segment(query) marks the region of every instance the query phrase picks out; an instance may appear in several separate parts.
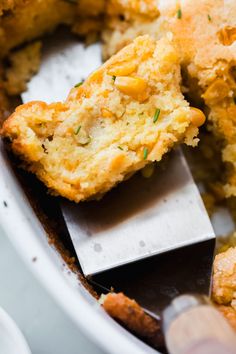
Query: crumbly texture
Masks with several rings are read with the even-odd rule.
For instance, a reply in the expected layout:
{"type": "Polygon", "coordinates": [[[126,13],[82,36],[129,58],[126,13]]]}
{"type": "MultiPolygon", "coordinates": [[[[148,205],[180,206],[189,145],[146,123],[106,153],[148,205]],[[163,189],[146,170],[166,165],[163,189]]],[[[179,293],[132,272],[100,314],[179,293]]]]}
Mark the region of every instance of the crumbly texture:
{"type": "Polygon", "coordinates": [[[234,248],[230,248],[225,252],[218,254],[215,258],[214,266],[213,283],[213,298],[218,304],[229,305],[236,308],[236,247],[234,248]]]}
{"type": "MultiPolygon", "coordinates": [[[[150,10],[144,17],[139,11],[140,17],[131,18],[132,9],[127,5],[125,14],[121,20],[118,13],[107,16],[107,30],[103,32],[103,37],[106,44],[104,48],[104,57],[111,55],[138,35],[148,33],[155,38],[159,38],[168,32],[172,33],[174,41],[179,47],[182,69],[185,81],[184,91],[191,100],[199,104],[204,104],[208,113],[208,127],[214,134],[222,150],[222,158],[226,165],[227,176],[224,185],[224,192],[226,197],[236,194],[236,165],[235,161],[236,141],[236,128],[235,124],[236,108],[235,100],[236,94],[236,29],[235,25],[236,13],[236,1],[210,0],[201,0],[193,2],[192,0],[172,1],[161,0],[155,5],[161,13],[154,18],[149,18],[155,12],[150,10]]],[[[118,5],[126,3],[121,0],[114,0],[118,5]]]]}
{"type": "Polygon", "coordinates": [[[8,58],[10,66],[6,69],[5,74],[5,79],[3,83],[6,90],[7,94],[11,96],[18,95],[24,91],[25,91],[27,87],[27,83],[30,79],[38,70],[40,65],[41,55],[41,43],[38,41],[28,45],[25,48],[12,52],[8,58]]]}
{"type": "Polygon", "coordinates": [[[196,145],[197,141],[198,126],[205,122],[196,120],[196,113],[183,98],[180,89],[180,70],[178,56],[175,49],[169,40],[165,38],[157,42],[148,36],[138,38],[131,44],[119,52],[96,71],[81,85],[72,89],[65,103],[57,103],[49,105],[42,102],[34,102],[18,107],[13,115],[3,124],[2,135],[10,139],[13,151],[24,159],[26,168],[36,174],[48,187],[52,193],[61,195],[77,202],[93,197],[98,198],[116,184],[143,167],[153,161],[160,161],[163,155],[177,143],[183,141],[190,145],[196,145]]]}
{"type": "Polygon", "coordinates": [[[110,293],[103,297],[103,306],[107,313],[120,322],[133,332],[139,336],[146,339],[149,343],[158,348],[159,347],[163,346],[164,343],[160,325],[160,321],[154,319],[144,312],[144,311],[135,300],[133,300],[126,296],[122,293],[110,293]]]}
{"type": "Polygon", "coordinates": [[[232,326],[236,331],[236,247],[231,247],[226,251],[219,254],[215,257],[213,273],[213,283],[212,296],[214,301],[219,304],[218,308],[222,313],[229,321],[232,326]]]}

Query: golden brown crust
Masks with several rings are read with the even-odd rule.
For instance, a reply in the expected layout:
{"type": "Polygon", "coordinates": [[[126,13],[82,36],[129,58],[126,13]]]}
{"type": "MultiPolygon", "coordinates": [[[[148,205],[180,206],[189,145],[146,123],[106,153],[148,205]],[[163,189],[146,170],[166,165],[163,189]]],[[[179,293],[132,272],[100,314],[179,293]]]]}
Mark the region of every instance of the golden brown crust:
{"type": "Polygon", "coordinates": [[[236,247],[231,247],[226,251],[221,253],[216,256],[214,261],[213,276],[213,283],[212,296],[214,301],[219,304],[218,308],[222,313],[229,321],[232,326],[236,331],[236,247]]]}
{"type": "Polygon", "coordinates": [[[163,345],[163,338],[161,332],[160,323],[154,319],[144,312],[144,310],[140,307],[136,301],[129,298],[122,293],[110,293],[104,297],[103,306],[107,313],[120,322],[137,335],[147,339],[153,345],[156,347],[159,347],[163,345]]]}
{"type": "Polygon", "coordinates": [[[230,304],[236,300],[236,247],[234,248],[230,248],[225,252],[218,254],[215,258],[214,264],[213,285],[213,298],[218,304],[222,304],[226,305],[230,304]]]}
{"type": "Polygon", "coordinates": [[[69,24],[73,22],[76,15],[75,6],[67,1],[59,0],[49,0],[45,1],[33,0],[12,0],[7,3],[4,8],[8,11],[2,13],[0,20],[0,55],[1,57],[7,54],[11,48],[13,48],[21,44],[29,41],[55,29],[60,24],[69,24]]]}

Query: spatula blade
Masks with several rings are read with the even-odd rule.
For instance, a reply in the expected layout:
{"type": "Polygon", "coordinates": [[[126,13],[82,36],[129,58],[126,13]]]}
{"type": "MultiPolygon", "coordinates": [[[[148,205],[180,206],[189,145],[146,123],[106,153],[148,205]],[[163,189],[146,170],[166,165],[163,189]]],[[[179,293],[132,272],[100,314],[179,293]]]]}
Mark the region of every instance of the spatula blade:
{"type": "Polygon", "coordinates": [[[164,170],[158,166],[153,176],[147,179],[138,174],[120,185],[114,190],[108,193],[102,200],[78,204],[65,201],[62,208],[64,217],[83,271],[86,276],[98,273],[161,253],[206,240],[214,238],[214,232],[197,188],[193,180],[182,152],[178,150],[173,152],[164,170]]]}
{"type": "Polygon", "coordinates": [[[107,292],[104,290],[113,288],[115,292],[121,291],[131,298],[135,298],[138,303],[153,316],[160,315],[167,305],[177,296],[188,293],[210,295],[211,285],[212,266],[214,257],[215,239],[212,239],[168,252],[157,257],[152,257],[136,263],[131,264],[102,273],[96,275],[90,279],[92,285],[100,292],[107,292]]]}

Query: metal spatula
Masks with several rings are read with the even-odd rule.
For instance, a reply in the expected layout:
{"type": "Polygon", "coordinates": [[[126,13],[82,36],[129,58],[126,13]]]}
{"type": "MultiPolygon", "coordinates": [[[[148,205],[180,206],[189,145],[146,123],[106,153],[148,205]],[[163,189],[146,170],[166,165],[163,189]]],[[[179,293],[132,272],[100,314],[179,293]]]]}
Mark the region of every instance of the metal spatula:
{"type": "MultiPolygon", "coordinates": [[[[83,271],[86,276],[94,274],[155,255],[188,245],[215,238],[214,233],[197,188],[194,182],[184,157],[180,150],[176,150],[170,157],[165,170],[157,167],[153,176],[147,179],[138,174],[128,181],[121,184],[99,201],[80,203],[79,205],[66,201],[61,204],[63,214],[79,260],[83,271]]],[[[42,100],[49,102],[65,99],[71,87],[83,79],[100,64],[100,45],[96,44],[86,48],[76,39],[67,34],[61,34],[48,39],[44,46],[42,64],[38,74],[29,82],[27,91],[21,96],[24,102],[32,100],[42,100]]]]}

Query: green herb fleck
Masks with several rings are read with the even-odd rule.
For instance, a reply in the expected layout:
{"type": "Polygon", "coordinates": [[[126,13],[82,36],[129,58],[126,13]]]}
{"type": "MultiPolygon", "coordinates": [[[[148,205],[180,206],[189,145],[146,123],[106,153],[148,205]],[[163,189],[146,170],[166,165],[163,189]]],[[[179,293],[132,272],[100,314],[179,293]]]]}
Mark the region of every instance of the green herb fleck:
{"type": "Polygon", "coordinates": [[[115,74],[114,76],[113,74],[112,79],[115,83],[116,78],[115,74]]]}
{"type": "Polygon", "coordinates": [[[124,111],[119,118],[122,118],[126,112],[126,108],[124,111]]]}
{"type": "Polygon", "coordinates": [[[80,126],[78,126],[74,133],[76,136],[78,134],[81,128],[81,124],[80,126]]]}
{"type": "Polygon", "coordinates": [[[118,146],[118,150],[119,149],[123,151],[123,148],[120,146],[118,146]]]}
{"type": "Polygon", "coordinates": [[[180,19],[182,18],[182,10],[180,9],[178,9],[177,14],[177,18],[180,19]]]}
{"type": "Polygon", "coordinates": [[[211,16],[208,14],[207,16],[209,21],[211,22],[212,20],[211,16]]]}
{"type": "Polygon", "coordinates": [[[146,146],[143,151],[143,156],[144,160],[146,160],[148,155],[148,149],[146,146]]]}
{"type": "Polygon", "coordinates": [[[76,88],[80,87],[83,83],[83,81],[82,81],[78,83],[73,87],[76,88]]]}
{"type": "Polygon", "coordinates": [[[160,113],[160,110],[161,109],[157,108],[154,115],[153,119],[153,123],[156,123],[159,117],[160,113]]]}
{"type": "Polygon", "coordinates": [[[80,144],[84,146],[88,145],[91,141],[92,140],[91,136],[88,136],[88,140],[84,143],[82,143],[80,144]]]}

